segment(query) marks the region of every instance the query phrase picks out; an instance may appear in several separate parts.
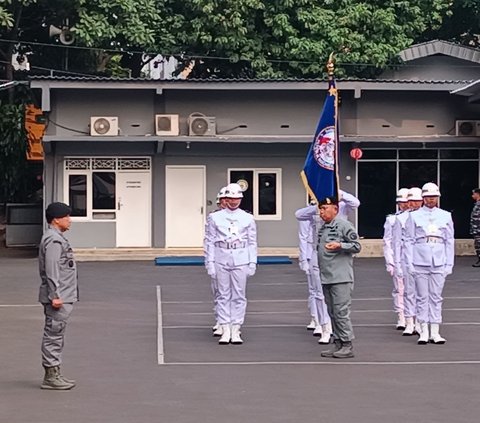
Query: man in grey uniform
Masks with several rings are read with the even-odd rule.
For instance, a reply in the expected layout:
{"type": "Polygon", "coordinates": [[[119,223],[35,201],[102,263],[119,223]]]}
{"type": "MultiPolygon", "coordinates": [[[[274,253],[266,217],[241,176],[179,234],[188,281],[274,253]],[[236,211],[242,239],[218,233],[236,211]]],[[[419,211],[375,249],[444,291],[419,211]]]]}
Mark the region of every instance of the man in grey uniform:
{"type": "Polygon", "coordinates": [[[63,203],[56,202],[50,204],[46,210],[46,219],[49,225],[42,238],[39,249],[39,271],[41,279],[39,294],[39,302],[44,306],[45,322],[41,348],[42,354],[42,362],[45,372],[44,380],[40,388],[54,390],[69,390],[75,386],[75,381],[67,379],[62,375],[60,370],[66,325],[73,308],[73,304],[78,300],[77,269],[71,246],[63,233],[69,229],[71,224],[70,214],[71,210],[69,206],[63,203]]]}
{"type": "Polygon", "coordinates": [[[348,358],[354,357],[352,341],[354,337],[352,324],[350,319],[351,299],[354,279],[353,268],[353,254],[359,253],[361,249],[358,235],[350,222],[337,216],[339,211],[337,198],[327,197],[319,202],[319,210],[321,219],[325,222],[318,232],[318,254],[323,290],[328,309],[332,322],[334,337],[334,344],[331,349],[322,352],[321,357],[348,358]]]}

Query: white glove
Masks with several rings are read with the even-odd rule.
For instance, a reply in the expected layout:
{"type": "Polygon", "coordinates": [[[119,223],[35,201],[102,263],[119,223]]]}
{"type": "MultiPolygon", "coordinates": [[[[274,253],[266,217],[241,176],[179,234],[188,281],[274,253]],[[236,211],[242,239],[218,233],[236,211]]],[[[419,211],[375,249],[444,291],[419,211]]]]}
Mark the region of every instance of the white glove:
{"type": "Polygon", "coordinates": [[[253,276],[255,274],[256,270],[256,263],[249,263],[248,268],[247,275],[249,276],[253,276]]]}
{"type": "Polygon", "coordinates": [[[212,278],[216,276],[215,262],[208,262],[206,268],[207,270],[207,274],[212,278]]]}
{"type": "Polygon", "coordinates": [[[386,267],[386,271],[391,275],[389,276],[393,276],[394,274],[394,270],[395,270],[394,266],[390,265],[387,265],[386,267]]]}
{"type": "Polygon", "coordinates": [[[310,273],[310,269],[308,261],[304,260],[302,261],[300,261],[299,264],[300,269],[306,273],[308,276],[310,273]]]}

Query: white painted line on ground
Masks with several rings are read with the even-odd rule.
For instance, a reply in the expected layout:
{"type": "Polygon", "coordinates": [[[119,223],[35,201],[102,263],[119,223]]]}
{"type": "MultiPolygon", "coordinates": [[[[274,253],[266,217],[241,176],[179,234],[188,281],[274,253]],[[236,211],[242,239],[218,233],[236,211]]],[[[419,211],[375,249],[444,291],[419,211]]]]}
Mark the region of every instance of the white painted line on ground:
{"type": "MultiPolygon", "coordinates": [[[[248,311],[246,315],[262,315],[285,314],[304,314],[305,310],[291,311],[277,310],[279,311],[248,311]]],[[[210,311],[208,312],[166,312],[165,315],[184,315],[186,316],[191,315],[195,316],[202,315],[210,315],[213,313],[210,311]]],[[[352,310],[352,313],[393,313],[392,309],[379,309],[377,310],[352,310]]],[[[443,311],[480,311],[480,308],[444,308],[443,311]]]]}
{"type": "Polygon", "coordinates": [[[0,305],[0,308],[9,308],[20,307],[18,308],[25,307],[41,307],[41,304],[12,304],[10,305],[0,305]]]}
{"type": "Polygon", "coordinates": [[[404,362],[384,361],[339,361],[304,361],[267,361],[263,362],[259,361],[245,362],[171,362],[165,363],[165,365],[176,366],[212,366],[226,365],[230,366],[269,365],[321,365],[334,366],[338,365],[345,366],[393,366],[432,365],[479,365],[480,361],[475,361],[408,361],[404,362]]]}
{"type": "MultiPolygon", "coordinates": [[[[305,329],[305,328],[304,325],[286,324],[269,324],[257,325],[254,324],[250,325],[243,325],[242,328],[294,328],[305,329]]],[[[202,330],[211,328],[211,326],[205,325],[200,326],[198,325],[167,325],[162,327],[165,329],[202,329],[202,330]]],[[[353,324],[354,327],[395,327],[394,323],[372,323],[370,324],[353,324]]],[[[475,326],[479,325],[480,327],[480,322],[450,322],[448,323],[442,323],[442,326],[467,326],[471,325],[475,326]]],[[[305,330],[305,333],[312,333],[308,332],[305,330]]],[[[399,333],[401,331],[396,331],[399,333]]]]}
{"type": "MultiPolygon", "coordinates": [[[[255,303],[288,303],[290,302],[295,303],[299,302],[303,303],[307,301],[307,299],[267,299],[265,300],[248,300],[248,304],[255,303]]],[[[167,301],[163,302],[164,306],[166,304],[170,305],[175,304],[180,304],[184,305],[189,304],[210,304],[213,302],[209,300],[207,301],[167,301]]],[[[392,301],[392,297],[374,297],[372,298],[353,298],[352,300],[353,302],[358,301],[392,301]]],[[[480,299],[480,296],[473,296],[469,297],[444,297],[444,300],[461,300],[480,299]]]]}
{"type": "Polygon", "coordinates": [[[157,361],[159,365],[164,364],[164,353],[163,332],[163,322],[162,311],[161,292],[161,288],[158,284],[156,288],[157,300],[157,361]]]}

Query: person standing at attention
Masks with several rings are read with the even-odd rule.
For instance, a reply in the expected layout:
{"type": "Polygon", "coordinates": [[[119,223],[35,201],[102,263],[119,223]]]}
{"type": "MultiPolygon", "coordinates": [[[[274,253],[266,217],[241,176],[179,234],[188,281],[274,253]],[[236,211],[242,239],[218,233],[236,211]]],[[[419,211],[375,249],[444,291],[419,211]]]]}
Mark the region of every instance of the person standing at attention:
{"type": "Polygon", "coordinates": [[[205,262],[208,275],[217,280],[218,297],[217,304],[218,321],[221,327],[222,335],[219,340],[219,344],[242,344],[241,331],[241,326],[244,322],[247,304],[246,291],[247,278],[255,275],[257,260],[257,236],[255,220],[252,215],[239,208],[243,195],[240,185],[232,182],[225,188],[226,208],[210,215],[208,226],[209,238],[206,243],[205,262]]]}
{"type": "Polygon", "coordinates": [[[405,225],[405,240],[407,265],[414,278],[417,296],[417,319],[420,324],[420,336],[417,343],[423,345],[430,341],[435,344],[443,344],[447,341],[439,334],[439,327],[442,322],[442,307],[443,299],[442,294],[446,277],[452,273],[454,262],[454,228],[451,213],[438,208],[438,201],[441,194],[437,185],[433,183],[426,183],[422,188],[422,194],[424,201],[424,206],[417,210],[410,213],[405,225]]]}
{"type": "Polygon", "coordinates": [[[39,302],[43,305],[45,318],[44,330],[41,347],[42,355],[42,364],[44,368],[45,374],[41,389],[58,390],[69,390],[75,386],[75,381],[65,378],[61,372],[62,356],[66,326],[72,311],[74,303],[78,301],[77,267],[70,244],[63,234],[71,227],[71,208],[64,203],[54,202],[49,205],[46,210],[46,219],[49,226],[43,235],[39,248],[39,271],[41,279],[39,294],[39,302]]]}
{"type": "Polygon", "coordinates": [[[472,190],[472,194],[471,196],[475,203],[471,213],[470,224],[470,233],[474,239],[474,247],[477,258],[477,262],[471,265],[474,267],[480,267],[480,188],[472,190]]]}
{"type": "Polygon", "coordinates": [[[398,215],[408,209],[408,188],[401,188],[397,193],[396,202],[398,210],[395,214],[391,214],[387,216],[384,226],[383,245],[383,250],[387,272],[389,273],[393,280],[393,288],[392,292],[394,312],[397,314],[396,330],[404,330],[406,326],[404,312],[404,285],[403,276],[398,276],[395,272],[395,260],[394,247],[395,245],[393,228],[398,215]]]}
{"type": "Polygon", "coordinates": [[[334,343],[331,349],[320,352],[322,357],[345,358],[350,358],[354,357],[352,341],[354,337],[353,329],[350,317],[352,296],[354,280],[353,263],[353,255],[359,253],[361,249],[358,235],[351,223],[344,219],[337,216],[339,211],[337,198],[327,197],[319,202],[319,209],[320,217],[324,222],[318,233],[318,256],[324,295],[332,322],[334,337],[334,343]]]}

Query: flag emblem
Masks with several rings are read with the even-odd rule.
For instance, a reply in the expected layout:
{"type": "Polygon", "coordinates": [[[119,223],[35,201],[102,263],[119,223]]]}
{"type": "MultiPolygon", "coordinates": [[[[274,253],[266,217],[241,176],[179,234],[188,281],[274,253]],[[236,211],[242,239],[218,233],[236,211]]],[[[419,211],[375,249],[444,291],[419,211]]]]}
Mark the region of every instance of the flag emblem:
{"type": "Polygon", "coordinates": [[[316,138],[315,143],[313,147],[313,151],[315,159],[319,166],[328,170],[333,171],[335,166],[335,126],[330,126],[321,130],[318,134],[316,138]]]}

